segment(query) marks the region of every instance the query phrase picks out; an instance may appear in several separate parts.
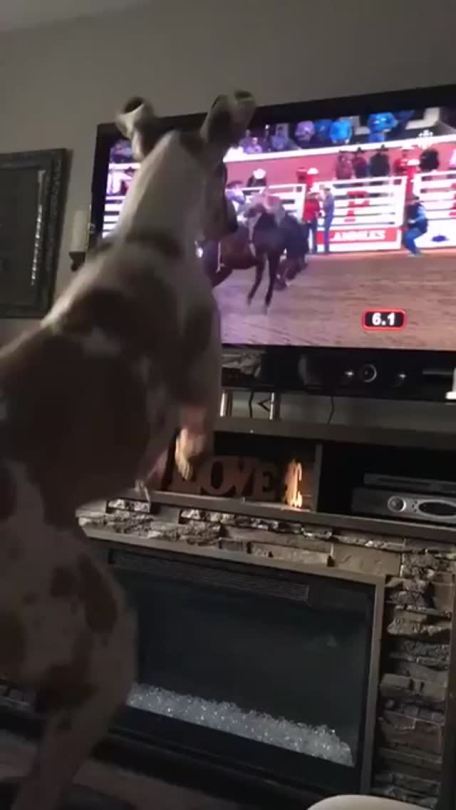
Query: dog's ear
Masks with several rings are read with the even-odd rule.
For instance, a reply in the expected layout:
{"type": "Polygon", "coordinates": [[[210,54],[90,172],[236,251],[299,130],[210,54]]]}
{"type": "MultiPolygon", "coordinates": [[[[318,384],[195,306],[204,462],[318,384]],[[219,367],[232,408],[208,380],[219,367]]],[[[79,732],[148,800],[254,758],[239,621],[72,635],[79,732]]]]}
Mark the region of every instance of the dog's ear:
{"type": "Polygon", "coordinates": [[[127,102],[119,113],[116,118],[116,123],[118,128],[123,135],[130,139],[132,146],[133,155],[136,160],[142,160],[153,148],[162,134],[160,125],[160,121],[155,114],[152,105],[140,97],[133,97],[127,102]]]}
{"type": "Polygon", "coordinates": [[[255,101],[251,93],[244,91],[238,91],[229,96],[223,95],[216,98],[201,128],[201,136],[213,153],[216,160],[222,158],[230,147],[237,144],[244,134],[250,123],[256,107],[255,101]]]}

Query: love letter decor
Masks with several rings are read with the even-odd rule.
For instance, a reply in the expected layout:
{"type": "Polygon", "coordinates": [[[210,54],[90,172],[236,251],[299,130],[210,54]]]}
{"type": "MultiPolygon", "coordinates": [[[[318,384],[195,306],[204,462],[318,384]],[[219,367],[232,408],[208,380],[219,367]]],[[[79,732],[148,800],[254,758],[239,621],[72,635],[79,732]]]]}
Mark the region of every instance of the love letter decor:
{"type": "Polygon", "coordinates": [[[258,501],[272,501],[280,499],[281,477],[281,465],[251,457],[227,456],[214,456],[202,464],[196,473],[193,481],[184,481],[175,468],[168,490],[177,492],[218,497],[246,498],[258,501]]]}

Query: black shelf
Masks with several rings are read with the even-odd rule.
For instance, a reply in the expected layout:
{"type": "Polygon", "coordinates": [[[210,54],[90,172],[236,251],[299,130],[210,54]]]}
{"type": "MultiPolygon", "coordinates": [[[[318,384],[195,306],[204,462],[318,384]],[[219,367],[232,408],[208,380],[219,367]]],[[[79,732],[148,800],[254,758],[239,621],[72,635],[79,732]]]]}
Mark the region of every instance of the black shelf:
{"type": "MultiPolygon", "coordinates": [[[[437,542],[455,542],[455,528],[408,522],[311,511],[290,507],[277,503],[269,503],[199,495],[193,495],[170,492],[156,492],[151,495],[151,503],[156,505],[171,506],[179,508],[189,508],[288,522],[295,522],[307,525],[364,532],[395,537],[402,537],[437,542]]],[[[131,491],[123,494],[122,498],[138,498],[138,494],[131,491]]],[[[122,542],[122,534],[112,533],[114,539],[122,542]]],[[[92,536],[91,530],[88,528],[87,535],[92,536]]],[[[92,537],[98,537],[95,529],[92,537]]]]}
{"type": "Polygon", "coordinates": [[[433,450],[456,451],[456,413],[455,411],[454,431],[450,431],[447,425],[441,425],[440,429],[429,430],[429,426],[423,430],[416,426],[412,429],[404,427],[381,427],[374,425],[361,425],[329,424],[322,422],[307,422],[283,420],[254,419],[242,417],[221,417],[217,420],[216,429],[217,433],[233,433],[282,438],[293,438],[319,442],[332,442],[427,449],[433,450]]]}
{"type": "MultiPolygon", "coordinates": [[[[354,488],[363,486],[363,476],[367,472],[393,476],[418,477],[447,481],[453,480],[454,454],[456,450],[456,411],[446,412],[445,419],[426,424],[425,429],[411,428],[404,424],[387,427],[366,425],[328,424],[320,421],[276,420],[228,416],[217,419],[216,430],[222,444],[233,437],[227,453],[238,451],[237,446],[241,443],[253,455],[257,455],[258,446],[252,447],[265,438],[264,446],[271,445],[270,458],[288,441],[288,452],[305,455],[305,442],[315,445],[312,510],[293,508],[281,503],[258,501],[240,498],[200,495],[167,491],[155,491],[150,498],[154,506],[195,509],[232,514],[241,516],[363,533],[395,538],[408,538],[426,543],[456,543],[456,526],[396,519],[392,517],[370,517],[351,514],[351,495],[354,488]],[[451,432],[452,422],[448,417],[455,417],[455,430],[451,432]]],[[[121,494],[120,498],[142,498],[137,491],[130,490],[121,494]]],[[[122,542],[122,536],[118,535],[118,542],[122,542]]]]}

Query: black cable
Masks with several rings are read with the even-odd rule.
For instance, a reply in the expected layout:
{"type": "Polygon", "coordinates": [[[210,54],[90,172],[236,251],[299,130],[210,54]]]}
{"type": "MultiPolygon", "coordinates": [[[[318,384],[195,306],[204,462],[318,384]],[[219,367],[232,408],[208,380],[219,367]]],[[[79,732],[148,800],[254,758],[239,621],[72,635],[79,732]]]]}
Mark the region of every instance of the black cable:
{"type": "Polygon", "coordinates": [[[335,399],[333,395],[331,395],[330,398],[330,409],[326,424],[329,425],[331,424],[334,415],[335,409],[335,399]]]}

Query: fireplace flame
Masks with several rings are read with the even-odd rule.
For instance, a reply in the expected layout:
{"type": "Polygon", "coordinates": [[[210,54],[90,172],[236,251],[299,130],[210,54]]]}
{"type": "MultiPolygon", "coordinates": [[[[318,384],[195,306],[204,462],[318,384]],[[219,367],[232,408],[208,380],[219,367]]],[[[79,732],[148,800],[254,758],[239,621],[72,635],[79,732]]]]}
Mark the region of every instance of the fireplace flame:
{"type": "Polygon", "coordinates": [[[303,471],[302,464],[296,460],[292,460],[288,466],[285,478],[285,493],[284,500],[287,505],[291,507],[300,508],[303,506],[303,495],[301,489],[301,485],[303,478],[303,471]]]}

